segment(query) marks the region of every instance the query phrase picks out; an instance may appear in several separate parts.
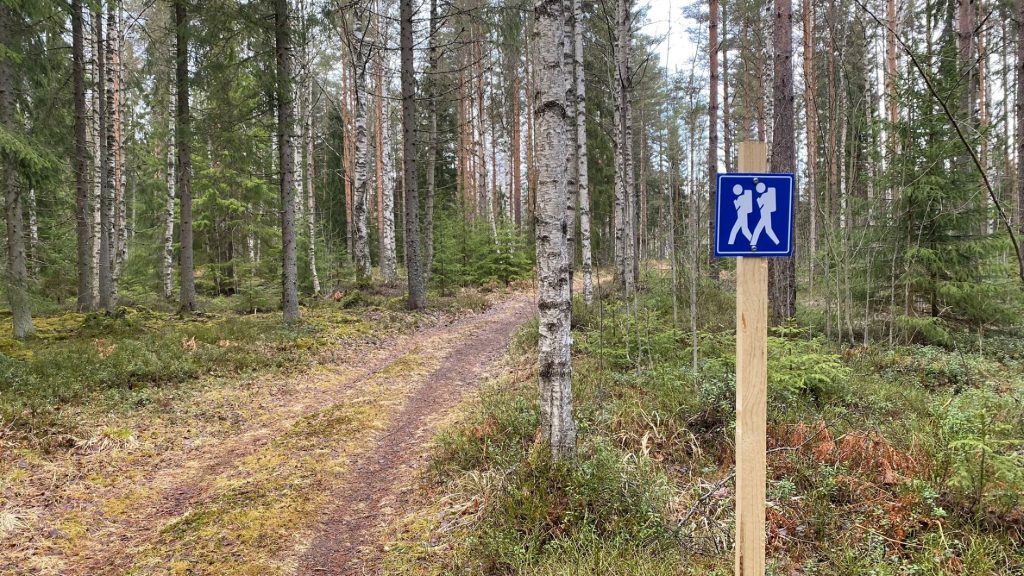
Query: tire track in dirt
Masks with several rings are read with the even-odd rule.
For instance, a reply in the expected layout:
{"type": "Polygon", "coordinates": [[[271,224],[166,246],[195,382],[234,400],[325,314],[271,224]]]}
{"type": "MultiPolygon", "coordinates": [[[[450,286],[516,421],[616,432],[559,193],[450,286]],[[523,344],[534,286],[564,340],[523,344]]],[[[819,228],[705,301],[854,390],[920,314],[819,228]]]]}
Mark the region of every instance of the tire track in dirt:
{"type": "Polygon", "coordinates": [[[423,384],[409,395],[404,405],[370,447],[355,456],[334,496],[335,507],[319,521],[309,547],[300,561],[296,575],[361,576],[375,574],[381,555],[380,532],[401,513],[403,494],[398,483],[424,464],[425,449],[437,427],[438,420],[453,409],[467,393],[475,389],[506,350],[511,334],[536,313],[532,296],[520,295],[492,314],[492,319],[466,334],[446,354],[439,367],[425,379],[423,384]]]}
{"type": "MultiPolygon", "coordinates": [[[[294,397],[273,397],[274,407],[254,424],[225,440],[190,451],[169,454],[142,476],[132,488],[152,493],[147,503],[130,517],[96,529],[91,545],[68,558],[61,574],[88,575],[121,574],[131,566],[136,552],[157,537],[162,526],[188,512],[190,508],[207,498],[217,478],[232,473],[240,461],[258,452],[291,427],[298,419],[328,408],[347,394],[358,389],[411,352],[419,343],[442,339],[446,342],[455,342],[453,351],[446,356],[444,364],[461,354],[462,360],[478,364],[457,368],[456,373],[479,374],[499,355],[512,331],[529,317],[532,295],[517,293],[487,310],[449,323],[398,337],[386,347],[361,356],[353,355],[349,362],[362,367],[353,374],[345,361],[334,362],[317,372],[293,377],[325,380],[327,384],[300,391],[294,397]],[[473,350],[481,355],[478,360],[464,355],[473,350]]],[[[435,374],[444,371],[444,366],[429,377],[393,421],[406,423],[397,430],[405,429],[412,423],[454,404],[445,398],[442,406],[432,404],[435,394],[422,396],[423,388],[431,389],[435,374]],[[410,412],[411,404],[420,407],[410,412]]],[[[383,437],[394,434],[391,424],[383,437]]],[[[464,377],[457,383],[473,383],[464,377]]],[[[450,379],[443,379],[446,384],[454,384],[450,379]]],[[[102,494],[103,499],[117,494],[102,494]]]]}

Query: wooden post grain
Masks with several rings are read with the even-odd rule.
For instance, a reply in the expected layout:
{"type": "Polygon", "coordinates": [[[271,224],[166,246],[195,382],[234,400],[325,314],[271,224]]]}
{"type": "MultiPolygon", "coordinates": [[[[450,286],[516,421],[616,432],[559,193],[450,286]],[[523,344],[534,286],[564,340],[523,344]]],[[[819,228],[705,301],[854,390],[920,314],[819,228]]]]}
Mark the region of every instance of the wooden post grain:
{"type": "MultiPolygon", "coordinates": [[[[736,523],[735,576],[763,576],[765,571],[766,427],[767,377],[767,305],[768,263],[766,258],[749,258],[739,257],[737,262],[736,345],[736,523]]],[[[766,172],[766,145],[762,142],[742,142],[739,148],[738,168],[740,172],[759,173],[766,172]]]]}

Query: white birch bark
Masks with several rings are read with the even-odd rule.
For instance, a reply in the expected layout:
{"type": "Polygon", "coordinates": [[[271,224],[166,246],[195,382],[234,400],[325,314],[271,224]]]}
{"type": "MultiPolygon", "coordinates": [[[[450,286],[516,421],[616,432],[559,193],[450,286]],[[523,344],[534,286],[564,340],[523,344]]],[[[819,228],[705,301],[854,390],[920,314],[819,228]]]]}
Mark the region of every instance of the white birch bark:
{"type": "Polygon", "coordinates": [[[569,267],[569,289],[571,298],[574,288],[573,283],[575,260],[576,220],[576,207],[578,200],[578,147],[576,126],[577,118],[576,108],[577,104],[574,74],[575,48],[575,14],[573,10],[573,0],[563,0],[563,29],[562,48],[566,96],[567,134],[566,174],[567,230],[567,255],[569,267]]]}
{"type": "Polygon", "coordinates": [[[578,197],[579,207],[579,229],[581,245],[581,269],[583,276],[583,296],[586,304],[591,305],[593,298],[592,256],[590,221],[590,207],[588,165],[588,153],[586,137],[586,119],[585,74],[583,54],[583,19],[582,0],[573,0],[574,22],[574,54],[573,65],[576,91],[576,140],[577,150],[576,157],[578,164],[577,170],[579,193],[578,197]]]}
{"type": "Polygon", "coordinates": [[[394,212],[395,196],[395,172],[391,152],[392,148],[391,105],[385,89],[385,97],[383,102],[382,133],[382,148],[381,153],[383,166],[382,175],[382,182],[380,186],[382,219],[383,225],[381,232],[382,251],[381,270],[384,283],[388,285],[394,284],[397,279],[396,246],[395,216],[394,212]]]}
{"type": "Polygon", "coordinates": [[[571,368],[571,312],[567,234],[566,186],[568,127],[566,111],[566,67],[563,60],[564,4],[562,0],[534,0],[534,52],[536,80],[536,103],[534,110],[537,132],[537,161],[536,243],[538,280],[539,340],[539,376],[541,419],[541,439],[549,445],[554,459],[571,457],[575,451],[576,428],[572,413],[571,368]]]}
{"type": "MultiPolygon", "coordinates": [[[[173,73],[168,70],[167,139],[165,143],[165,176],[166,192],[164,212],[163,261],[163,283],[164,299],[171,300],[174,296],[174,233],[176,190],[176,181],[175,176],[176,168],[175,153],[176,147],[174,125],[170,118],[176,98],[173,77],[173,73]]],[[[171,57],[173,62],[174,41],[172,35],[171,40],[172,49],[171,57]]]]}
{"type": "Polygon", "coordinates": [[[111,280],[111,302],[117,306],[120,279],[127,254],[127,212],[124,113],[123,26],[123,9],[121,1],[117,1],[116,6],[111,8],[110,21],[113,25],[110,33],[111,41],[110,49],[112,66],[111,70],[113,101],[111,117],[114,147],[112,158],[114,166],[114,233],[112,247],[111,280]]]}
{"type": "Polygon", "coordinates": [[[29,187],[28,198],[29,232],[29,266],[32,272],[33,278],[38,278],[40,271],[39,236],[37,210],[37,201],[35,187],[29,187]]]}
{"type": "Polygon", "coordinates": [[[101,158],[102,152],[101,131],[100,126],[103,94],[99,91],[101,70],[100,61],[102,53],[102,25],[100,18],[94,14],[91,19],[89,47],[91,51],[90,66],[90,134],[92,154],[90,168],[93,187],[90,200],[90,255],[91,259],[90,278],[91,309],[98,308],[100,300],[100,256],[102,231],[101,222],[102,187],[101,158]]]}
{"type": "MultiPolygon", "coordinates": [[[[302,144],[305,158],[305,175],[306,183],[304,187],[306,197],[307,251],[307,259],[314,296],[320,296],[321,288],[316,261],[316,216],[314,147],[312,85],[311,76],[311,64],[308,58],[308,51],[304,44],[304,51],[307,55],[303,91],[304,104],[303,133],[303,140],[302,144]]],[[[305,15],[305,2],[301,6],[305,15]]]]}
{"type": "Polygon", "coordinates": [[[370,53],[369,40],[366,33],[366,24],[363,20],[365,11],[359,10],[355,15],[354,61],[355,135],[355,180],[353,193],[354,251],[357,279],[366,281],[371,275],[371,266],[368,229],[368,164],[369,156],[367,122],[367,96],[368,92],[367,71],[370,53]]]}

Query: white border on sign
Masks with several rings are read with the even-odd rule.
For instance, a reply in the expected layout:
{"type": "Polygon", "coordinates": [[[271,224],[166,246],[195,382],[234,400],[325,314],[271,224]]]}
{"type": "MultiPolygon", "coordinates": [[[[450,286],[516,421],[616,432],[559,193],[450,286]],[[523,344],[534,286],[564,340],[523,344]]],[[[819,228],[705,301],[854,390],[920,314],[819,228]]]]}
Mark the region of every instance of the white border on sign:
{"type": "Polygon", "coordinates": [[[717,175],[716,189],[715,251],[717,256],[736,256],[749,257],[772,256],[791,256],[794,248],[793,243],[793,233],[792,220],[796,202],[795,178],[793,174],[783,173],[723,173],[717,175]],[[749,250],[739,251],[722,250],[720,246],[721,234],[719,234],[720,222],[720,210],[722,202],[720,198],[721,186],[721,179],[725,177],[736,177],[749,176],[753,177],[760,176],[766,176],[774,178],[789,178],[791,190],[790,206],[787,215],[786,228],[788,232],[789,250],[761,251],[753,252],[749,250]]]}

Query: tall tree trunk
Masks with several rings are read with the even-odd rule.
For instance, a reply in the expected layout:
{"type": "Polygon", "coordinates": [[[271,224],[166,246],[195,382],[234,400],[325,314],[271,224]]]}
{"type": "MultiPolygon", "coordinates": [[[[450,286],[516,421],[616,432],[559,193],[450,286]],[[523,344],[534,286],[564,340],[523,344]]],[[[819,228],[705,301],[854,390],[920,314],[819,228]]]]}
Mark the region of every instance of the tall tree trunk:
{"type": "Polygon", "coordinates": [[[565,65],[563,61],[564,7],[562,0],[534,0],[534,52],[537,104],[534,109],[537,125],[538,187],[537,191],[536,242],[538,277],[539,342],[541,430],[541,440],[549,445],[554,459],[570,458],[575,451],[576,428],[572,413],[570,325],[571,319],[565,190],[566,184],[567,129],[565,65]]]}
{"type": "MultiPolygon", "coordinates": [[[[390,106],[385,88],[385,75],[384,64],[385,54],[382,50],[377,57],[376,100],[376,159],[379,245],[381,273],[384,285],[393,285],[397,279],[394,210],[394,182],[390,148],[390,106]]],[[[380,44],[385,45],[384,33],[381,33],[380,44]]]]}
{"type": "MultiPolygon", "coordinates": [[[[573,37],[574,51],[573,66],[576,91],[576,152],[579,194],[579,209],[581,252],[583,280],[583,296],[586,304],[591,304],[593,299],[593,284],[590,209],[588,162],[588,150],[586,136],[586,101],[584,57],[583,18],[582,0],[573,0],[574,24],[573,37]]],[[[518,190],[515,198],[518,206],[518,190]]],[[[516,123],[519,115],[514,115],[516,123]]],[[[517,224],[519,216],[517,207],[517,224]]],[[[514,157],[518,158],[518,150],[514,157]]],[[[515,99],[518,101],[518,92],[515,99]]]]}
{"type": "Polygon", "coordinates": [[[424,286],[429,282],[434,260],[434,215],[436,164],[438,154],[437,131],[437,76],[440,72],[438,68],[439,63],[437,42],[438,26],[437,0],[430,0],[428,51],[428,68],[430,72],[426,85],[429,92],[427,96],[428,116],[427,150],[425,182],[425,193],[423,235],[424,262],[423,266],[424,286]]]}
{"type": "Polygon", "coordinates": [[[91,288],[91,249],[90,245],[91,223],[91,214],[89,208],[90,185],[89,176],[89,150],[88,146],[85,86],[85,55],[83,25],[82,0],[72,0],[72,22],[74,125],[74,165],[76,188],[77,292],[77,309],[88,310],[92,308],[93,298],[91,288]]]}
{"type": "MultiPolygon", "coordinates": [[[[987,28],[984,27],[977,32],[977,88],[978,110],[978,132],[980,139],[979,162],[986,171],[990,170],[989,161],[989,117],[988,56],[987,28]]],[[[992,233],[994,221],[988,216],[992,207],[987,194],[981,193],[980,198],[983,215],[980,232],[983,236],[992,233]]]]}
{"type": "MultiPolygon", "coordinates": [[[[718,34],[719,0],[710,0],[709,7],[709,52],[710,62],[709,66],[710,76],[708,110],[708,168],[709,190],[709,206],[716,207],[718,150],[718,84],[719,78],[718,55],[718,34]]],[[[709,211],[708,240],[708,273],[711,280],[717,280],[717,264],[714,254],[715,209],[709,211]]]]}
{"type": "Polygon", "coordinates": [[[369,281],[371,274],[371,264],[368,228],[368,204],[369,196],[368,173],[368,139],[366,94],[368,94],[367,69],[370,57],[370,41],[367,35],[367,23],[363,14],[355,13],[355,26],[356,58],[354,67],[355,131],[355,184],[353,192],[354,247],[357,279],[361,282],[369,281]]]}
{"type": "Polygon", "coordinates": [[[563,66],[565,71],[566,91],[567,136],[566,175],[567,209],[566,215],[567,227],[567,252],[570,300],[574,291],[574,278],[576,235],[576,208],[579,193],[578,180],[579,161],[576,123],[578,119],[576,111],[577,100],[573,69],[575,57],[575,13],[573,9],[573,0],[564,0],[563,13],[563,66]]]}
{"type": "Polygon", "coordinates": [[[415,108],[416,100],[413,43],[413,20],[414,16],[412,0],[401,0],[400,10],[401,28],[400,33],[402,108],[404,194],[406,262],[408,274],[408,305],[410,309],[418,310],[426,307],[426,292],[420,250],[419,207],[417,169],[416,112],[415,108]]]}
{"type": "MultiPolygon", "coordinates": [[[[17,166],[6,156],[3,161],[2,182],[4,190],[6,215],[7,263],[6,290],[11,311],[14,339],[24,339],[34,334],[35,330],[32,319],[28,287],[29,278],[27,269],[22,206],[22,183],[18,180],[17,166]]],[[[14,8],[6,3],[0,3],[0,44],[8,48],[0,57],[0,126],[11,134],[17,129],[16,110],[16,78],[10,50],[17,42],[15,36],[24,26],[14,8]]]]}
{"type": "MultiPolygon", "coordinates": [[[[775,0],[775,41],[773,95],[773,136],[770,168],[772,172],[793,172],[795,165],[794,112],[794,97],[792,77],[792,17],[791,0],[775,0]]],[[[771,303],[771,317],[775,325],[795,316],[796,291],[795,257],[769,259],[769,299],[771,303]]]]}
{"type": "MultiPolygon", "coordinates": [[[[307,260],[314,298],[321,294],[321,288],[316,259],[316,206],[315,185],[316,177],[314,151],[314,139],[313,124],[314,112],[312,94],[312,61],[309,55],[308,47],[309,41],[306,16],[306,6],[304,0],[300,5],[303,32],[303,57],[305,68],[302,78],[302,92],[303,104],[302,108],[303,138],[301,143],[305,168],[303,179],[305,183],[303,187],[305,193],[307,236],[307,260]]],[[[304,199],[299,199],[300,204],[304,199]]]]}
{"type": "Polygon", "coordinates": [[[291,63],[292,57],[291,40],[290,7],[289,0],[275,0],[275,39],[276,49],[278,141],[280,180],[282,249],[282,300],[283,318],[286,323],[299,321],[296,236],[294,183],[295,179],[295,156],[292,142],[294,126],[294,96],[291,63]]]}
{"type": "Polygon", "coordinates": [[[397,280],[395,208],[395,179],[394,165],[391,152],[391,125],[390,102],[386,99],[383,107],[381,135],[382,183],[379,189],[380,196],[381,228],[381,270],[384,283],[388,285],[394,284],[397,280]]]}
{"type": "MultiPolygon", "coordinates": [[[[811,0],[803,0],[803,48],[804,102],[806,113],[807,181],[808,214],[809,218],[808,245],[809,279],[809,291],[813,294],[818,236],[817,203],[817,109],[815,101],[816,89],[814,67],[814,7],[811,0]]],[[[888,0],[892,4],[896,0],[888,0]]]]}
{"type": "Polygon", "coordinates": [[[115,307],[118,301],[120,278],[127,254],[127,217],[126,176],[124,146],[123,78],[122,37],[122,2],[116,0],[109,9],[108,16],[110,66],[109,73],[112,102],[110,117],[111,164],[113,169],[112,191],[113,195],[112,210],[113,208],[111,250],[111,301],[115,307]]]}
{"type": "Polygon", "coordinates": [[[352,117],[354,110],[353,100],[350,95],[351,91],[352,77],[351,66],[346,66],[343,58],[341,77],[341,106],[343,131],[342,160],[344,179],[346,238],[346,257],[349,262],[353,262],[354,254],[353,240],[354,236],[353,221],[354,150],[354,125],[352,117]]]}
{"type": "MultiPolygon", "coordinates": [[[[166,152],[165,157],[165,180],[166,190],[164,214],[163,257],[163,284],[164,298],[170,301],[174,294],[174,228],[176,193],[176,180],[175,175],[176,169],[175,154],[176,140],[173,124],[168,117],[167,128],[167,137],[164,144],[166,152]]],[[[168,111],[173,110],[175,95],[173,79],[169,79],[168,86],[168,111]]]]}
{"type": "Polygon", "coordinates": [[[111,159],[114,135],[110,121],[112,117],[113,95],[111,87],[111,56],[110,45],[112,32],[109,25],[104,35],[103,24],[103,12],[104,4],[100,4],[96,16],[96,33],[100,49],[96,57],[98,65],[97,90],[100,104],[99,114],[100,164],[99,176],[101,181],[100,204],[99,306],[109,312],[114,311],[112,266],[114,233],[114,194],[113,190],[114,168],[111,159]]]}
{"type": "Polygon", "coordinates": [[[102,228],[101,213],[103,173],[101,169],[102,152],[104,143],[102,136],[102,114],[103,108],[102,77],[102,17],[97,11],[92,13],[91,23],[90,88],[90,126],[91,150],[90,175],[92,187],[90,199],[90,284],[90,292],[92,299],[89,308],[93,310],[98,309],[100,304],[100,259],[102,228]]]}
{"type": "Polygon", "coordinates": [[[1016,152],[1017,192],[1017,205],[1018,223],[1020,231],[1024,234],[1024,0],[1017,0],[1016,4],[1017,12],[1017,35],[1016,90],[1015,106],[1016,118],[1016,131],[1015,144],[1017,148],[1016,152]]]}
{"type": "Polygon", "coordinates": [[[37,203],[35,188],[30,186],[28,192],[28,210],[29,232],[29,266],[31,273],[33,279],[38,279],[40,271],[40,265],[41,259],[39,243],[37,203]]]}
{"type": "Polygon", "coordinates": [[[511,177],[510,186],[511,190],[512,220],[516,227],[522,227],[522,177],[521,173],[522,167],[521,144],[521,86],[519,74],[519,61],[517,52],[515,61],[513,65],[511,83],[512,117],[510,121],[510,153],[511,177]]]}
{"type": "Polygon", "coordinates": [[[175,138],[177,149],[178,188],[180,196],[180,241],[181,245],[180,260],[180,301],[179,305],[181,313],[190,313],[197,310],[194,268],[192,206],[191,118],[189,105],[190,95],[188,60],[188,39],[190,32],[185,0],[175,0],[176,46],[176,111],[175,138]]]}
{"type": "Polygon", "coordinates": [[[732,171],[732,138],[730,114],[729,67],[728,63],[729,43],[727,28],[727,12],[726,7],[722,5],[721,24],[721,48],[722,64],[721,68],[722,86],[722,116],[724,167],[727,172],[732,171]]]}

